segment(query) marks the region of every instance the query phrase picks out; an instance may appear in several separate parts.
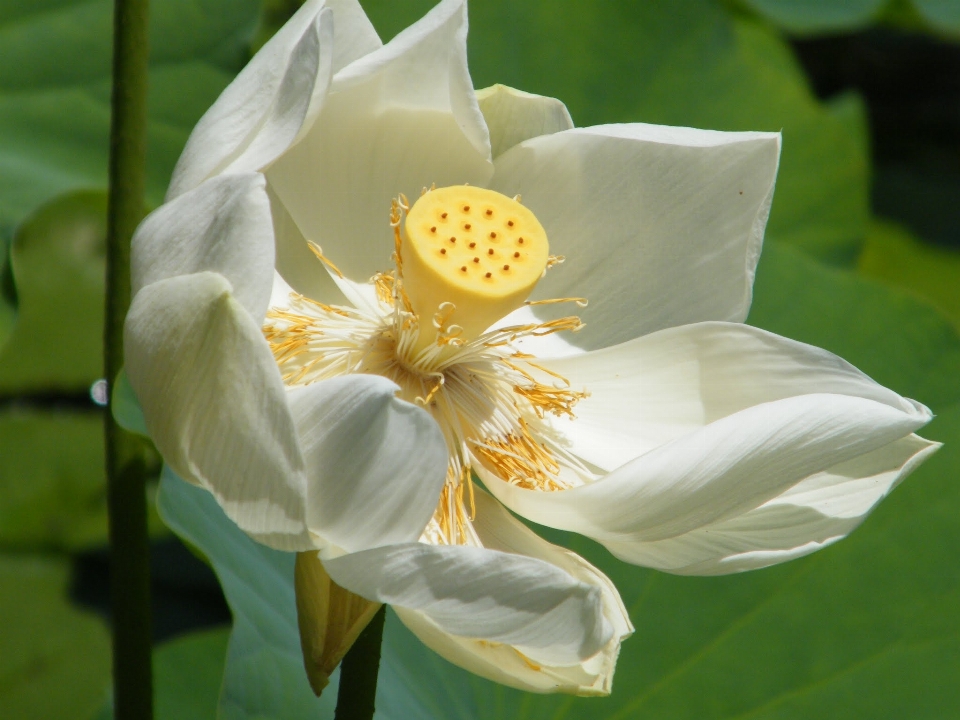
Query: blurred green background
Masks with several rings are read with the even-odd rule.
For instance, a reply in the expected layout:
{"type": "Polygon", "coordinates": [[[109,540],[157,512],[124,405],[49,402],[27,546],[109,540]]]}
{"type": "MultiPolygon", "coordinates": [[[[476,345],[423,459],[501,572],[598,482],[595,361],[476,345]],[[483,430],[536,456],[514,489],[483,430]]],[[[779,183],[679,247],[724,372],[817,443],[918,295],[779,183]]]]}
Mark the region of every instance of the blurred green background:
{"type": "MultiPolygon", "coordinates": [[[[525,695],[470,677],[428,653],[389,619],[382,682],[383,718],[631,718],[757,720],[788,718],[960,718],[960,172],[960,0],[691,0],[575,3],[561,0],[475,0],[470,7],[469,61],[477,88],[499,82],[564,100],[577,125],[637,121],[733,130],[783,130],[782,163],[749,323],[840,353],[880,382],[931,407],[938,417],[924,434],[947,443],[850,538],[815,555],[769,570],[723,578],[680,578],[622,565],[589,541],[550,533],[601,567],[618,585],[638,631],[623,647],[612,698],[597,700],[525,695]]],[[[110,0],[0,0],[0,719],[108,718],[109,642],[106,617],[105,501],[99,408],[89,388],[100,376],[111,17],[110,0]]],[[[152,0],[148,205],[156,207],[191,127],[259,45],[297,6],[290,0],[152,0]]],[[[157,640],[156,664],[159,718],[189,720],[216,716],[228,631],[186,631],[230,620],[212,573],[172,538],[153,512],[157,640]]],[[[432,0],[361,0],[385,41],[421,16],[432,0]]],[[[323,710],[279,696],[274,705],[220,701],[221,718],[320,717],[323,710]]],[[[234,640],[225,684],[270,675],[270,656],[251,660],[234,640]]],[[[253,595],[241,581],[227,593],[237,615],[253,595]]],[[[267,553],[262,566],[286,562],[267,553]]]]}

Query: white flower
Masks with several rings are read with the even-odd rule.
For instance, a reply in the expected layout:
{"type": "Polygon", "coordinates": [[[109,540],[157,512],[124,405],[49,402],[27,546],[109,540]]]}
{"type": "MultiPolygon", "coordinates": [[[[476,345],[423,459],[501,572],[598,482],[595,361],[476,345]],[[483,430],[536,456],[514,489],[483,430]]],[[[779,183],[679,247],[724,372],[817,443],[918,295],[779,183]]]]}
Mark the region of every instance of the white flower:
{"type": "Polygon", "coordinates": [[[393,604],[402,620],[436,652],[479,674],[526,690],[608,693],[620,642],[633,628],[610,580],[582,559],[537,537],[502,507],[542,524],[586,534],[629,562],[678,573],[715,574],[760,567],[807,554],[848,534],[936,445],[911,434],[932,417],[927,409],[882,387],[832,354],[743,325],[774,185],[780,145],[777,133],[726,133],[635,124],[575,129],[561,102],[500,87],[474,92],[466,66],[464,0],[446,0],[384,47],[355,0],[310,0],[237,77],[197,126],[175,171],[166,203],[142,223],[133,243],[134,302],[126,325],[127,370],[156,444],[177,474],[210,490],[230,517],[251,536],[280,550],[317,550],[335,582],[364,597],[393,604]],[[525,306],[521,297],[562,253],[567,263],[548,271],[525,306]],[[459,246],[432,225],[449,220],[459,246]],[[447,272],[429,254],[458,259],[447,272]],[[434,185],[419,205],[405,200],[434,185]],[[483,290],[482,277],[510,291],[483,290]]]}

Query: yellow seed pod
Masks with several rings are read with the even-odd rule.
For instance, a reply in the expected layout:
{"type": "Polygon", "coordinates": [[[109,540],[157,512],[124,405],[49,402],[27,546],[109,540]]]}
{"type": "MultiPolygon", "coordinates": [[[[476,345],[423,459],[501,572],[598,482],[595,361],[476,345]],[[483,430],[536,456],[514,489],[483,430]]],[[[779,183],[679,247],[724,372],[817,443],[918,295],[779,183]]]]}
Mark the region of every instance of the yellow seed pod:
{"type": "Polygon", "coordinates": [[[402,248],[404,290],[420,320],[422,344],[424,336],[435,337],[431,332],[433,319],[444,302],[455,305],[453,313],[442,313],[445,326],[458,325],[463,328],[462,338],[468,339],[476,337],[498,320],[522,305],[542,275],[547,262],[549,248],[545,231],[533,213],[518,202],[495,191],[469,186],[450,186],[429,191],[420,197],[406,215],[402,248]]]}

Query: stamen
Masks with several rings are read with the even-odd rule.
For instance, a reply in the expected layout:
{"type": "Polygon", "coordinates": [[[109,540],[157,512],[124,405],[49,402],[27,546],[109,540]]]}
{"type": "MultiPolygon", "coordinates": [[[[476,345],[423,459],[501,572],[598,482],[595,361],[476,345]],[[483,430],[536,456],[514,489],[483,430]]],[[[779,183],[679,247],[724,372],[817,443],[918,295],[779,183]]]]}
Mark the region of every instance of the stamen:
{"type": "Polygon", "coordinates": [[[527,301],[524,305],[531,306],[555,304],[570,302],[576,303],[579,307],[584,308],[589,305],[587,298],[573,297],[568,298],[557,298],[532,301],[527,301]]]}
{"type": "Polygon", "coordinates": [[[308,247],[319,260],[340,278],[344,278],[343,273],[328,259],[324,255],[321,248],[315,243],[311,241],[308,241],[308,247]]]}
{"type": "Polygon", "coordinates": [[[382,303],[393,306],[394,302],[395,284],[395,279],[392,273],[377,273],[371,279],[374,284],[378,298],[382,303]]]}

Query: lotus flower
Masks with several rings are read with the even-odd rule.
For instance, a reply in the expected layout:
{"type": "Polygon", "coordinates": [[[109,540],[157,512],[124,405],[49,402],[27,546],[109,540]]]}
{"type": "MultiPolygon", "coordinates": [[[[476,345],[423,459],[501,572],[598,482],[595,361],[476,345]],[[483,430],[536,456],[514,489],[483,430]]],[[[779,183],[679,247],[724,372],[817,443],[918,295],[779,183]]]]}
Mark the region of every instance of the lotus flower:
{"type": "Polygon", "coordinates": [[[608,694],[619,648],[633,627],[612,582],[578,555],[544,541],[511,515],[590,536],[626,562],[684,574],[719,574],[758,568],[808,554],[847,535],[936,445],[912,434],[932,417],[926,408],[879,385],[833,354],[744,325],[781,150],[779,134],[721,132],[640,124],[576,128],[560,101],[499,86],[475,92],[466,63],[465,1],[447,0],[384,46],[355,0],[309,0],[237,77],[195,128],[175,171],[165,203],[141,224],[132,247],[135,298],[126,325],[127,371],[158,449],[178,475],[209,490],[241,529],[272,548],[316,553],[335,583],[369,600],[391,603],[406,626],[442,656],[485,677],[528,690],[608,694]]]}

